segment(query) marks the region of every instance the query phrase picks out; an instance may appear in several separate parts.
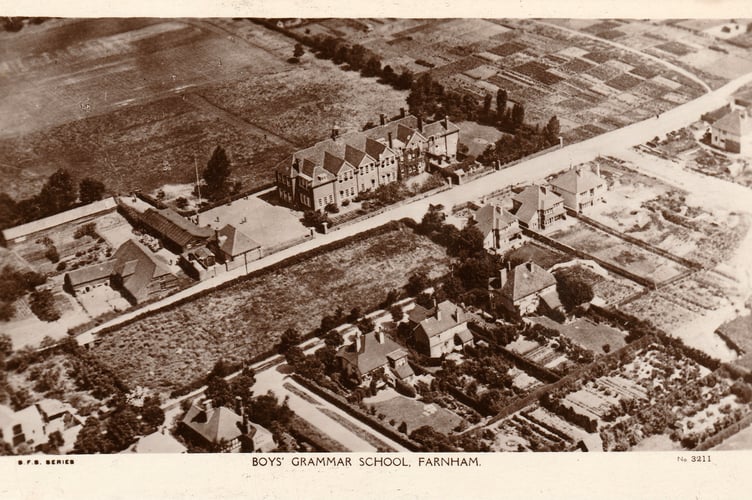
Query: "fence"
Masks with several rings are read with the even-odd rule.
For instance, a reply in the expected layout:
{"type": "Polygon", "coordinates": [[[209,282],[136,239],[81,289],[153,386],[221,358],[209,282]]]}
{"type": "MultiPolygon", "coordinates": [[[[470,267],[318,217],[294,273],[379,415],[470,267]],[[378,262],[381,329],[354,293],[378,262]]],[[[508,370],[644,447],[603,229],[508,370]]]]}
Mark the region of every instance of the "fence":
{"type": "Polygon", "coordinates": [[[646,250],[683,265],[692,269],[698,270],[704,268],[701,264],[675,255],[667,251],[636,238],[620,232],[573,210],[567,209],[568,214],[595,228],[624,240],[646,250]]]}
{"type": "Polygon", "coordinates": [[[560,149],[560,145],[558,144],[539,151],[507,163],[501,165],[502,169],[508,168],[516,165],[525,161],[531,160],[539,156],[541,156],[556,150],[560,149]]]}
{"type": "Polygon", "coordinates": [[[657,286],[653,280],[642,277],[617,266],[609,262],[582,251],[576,249],[528,228],[523,228],[522,231],[525,235],[541,242],[556,249],[576,256],[585,260],[592,260],[596,262],[602,267],[606,269],[651,289],[655,290],[657,286]]]}

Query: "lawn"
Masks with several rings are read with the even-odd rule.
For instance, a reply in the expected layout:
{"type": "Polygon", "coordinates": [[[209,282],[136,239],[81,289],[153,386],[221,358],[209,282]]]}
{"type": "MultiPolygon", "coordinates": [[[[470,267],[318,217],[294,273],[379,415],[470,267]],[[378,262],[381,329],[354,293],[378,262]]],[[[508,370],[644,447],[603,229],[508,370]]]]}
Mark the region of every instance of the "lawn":
{"type": "Polygon", "coordinates": [[[286,329],[293,328],[304,334],[318,327],[324,315],[331,314],[339,307],[348,312],[356,306],[364,311],[374,308],[384,297],[389,289],[402,287],[411,273],[422,269],[434,277],[448,271],[448,260],[443,248],[424,237],[405,229],[389,231],[302,261],[286,268],[253,277],[168,310],[157,313],[105,335],[94,351],[128,383],[164,390],[174,389],[190,382],[208,372],[219,358],[236,361],[257,355],[272,348],[286,329]]]}
{"type": "Polygon", "coordinates": [[[578,345],[597,354],[605,354],[603,346],[608,344],[610,352],[626,345],[625,334],[607,325],[597,324],[585,318],[579,318],[567,324],[560,324],[553,321],[546,317],[535,318],[534,322],[542,325],[546,327],[555,329],[578,345]]]}
{"type": "Polygon", "coordinates": [[[481,125],[475,122],[461,122],[457,124],[460,129],[460,142],[469,148],[468,155],[479,156],[489,145],[493,144],[501,138],[504,134],[494,127],[481,125]]]}
{"type": "Polygon", "coordinates": [[[407,425],[407,434],[425,425],[431,426],[434,430],[449,435],[463,420],[460,416],[446,409],[435,404],[427,404],[395,393],[393,398],[366,404],[375,407],[377,414],[384,414],[384,421],[388,422],[393,419],[398,427],[404,421],[407,425]]]}

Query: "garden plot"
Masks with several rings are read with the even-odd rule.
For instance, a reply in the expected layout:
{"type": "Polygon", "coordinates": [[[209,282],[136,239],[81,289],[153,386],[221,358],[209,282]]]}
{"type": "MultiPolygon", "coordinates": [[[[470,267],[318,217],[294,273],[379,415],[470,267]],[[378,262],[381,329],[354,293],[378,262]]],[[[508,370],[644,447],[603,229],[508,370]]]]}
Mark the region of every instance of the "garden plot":
{"type": "Polygon", "coordinates": [[[542,413],[533,407],[527,407],[492,425],[485,428],[484,436],[489,435],[493,436],[493,441],[490,445],[492,451],[561,451],[570,450],[576,441],[569,432],[572,426],[557,417],[546,413],[542,413]]]}
{"type": "Polygon", "coordinates": [[[697,320],[701,314],[694,312],[687,308],[688,304],[679,304],[674,300],[670,300],[658,294],[648,294],[628,303],[620,307],[620,309],[643,320],[648,321],[658,328],[670,333],[677,332],[683,326],[697,320]]]}
{"type": "Polygon", "coordinates": [[[255,276],[122,327],[103,336],[95,351],[123,380],[136,384],[168,391],[183,385],[209,371],[219,357],[233,363],[265,352],[276,344],[282,332],[291,327],[305,334],[319,327],[323,315],[331,314],[339,307],[349,312],[354,307],[369,311],[382,300],[386,290],[403,287],[409,274],[421,270],[428,271],[431,277],[438,277],[449,270],[444,248],[408,230],[389,230],[383,234],[372,236],[325,253],[304,259],[283,269],[255,276]]]}
{"type": "Polygon", "coordinates": [[[407,426],[407,434],[427,424],[435,430],[444,434],[450,434],[464,421],[462,417],[447,409],[433,403],[429,404],[413,399],[408,398],[390,390],[386,396],[379,394],[372,399],[366,398],[362,402],[370,407],[374,408],[379,418],[385,422],[395,422],[394,426],[399,426],[403,421],[407,426]]]}
{"type": "Polygon", "coordinates": [[[664,281],[680,274],[685,271],[684,266],[666,258],[653,253],[610,234],[601,231],[583,223],[576,223],[565,229],[558,230],[548,235],[554,239],[641,277],[659,282],[664,281]]]}

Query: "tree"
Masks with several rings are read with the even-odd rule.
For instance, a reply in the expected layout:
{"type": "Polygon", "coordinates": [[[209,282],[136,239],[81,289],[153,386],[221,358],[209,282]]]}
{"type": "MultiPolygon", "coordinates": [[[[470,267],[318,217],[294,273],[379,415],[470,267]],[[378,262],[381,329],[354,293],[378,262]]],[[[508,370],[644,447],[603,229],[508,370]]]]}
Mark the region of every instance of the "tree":
{"type": "Polygon", "coordinates": [[[524,105],[515,102],[512,109],[511,122],[512,129],[516,130],[521,127],[524,123],[525,113],[524,105]]]}
{"type": "Polygon", "coordinates": [[[11,338],[8,334],[2,333],[0,336],[0,356],[7,356],[11,354],[13,350],[13,343],[11,338]]]}
{"type": "Polygon", "coordinates": [[[498,89],[496,97],[496,104],[497,120],[500,121],[502,120],[506,111],[506,107],[508,99],[508,95],[506,89],[498,89]]]}
{"type": "Polygon", "coordinates": [[[141,409],[142,423],[149,427],[142,433],[147,434],[153,432],[164,423],[165,415],[160,405],[159,397],[147,397],[141,409]]]}
{"type": "Polygon", "coordinates": [[[304,53],[304,48],[302,44],[300,43],[296,43],[294,47],[293,57],[298,58],[300,58],[304,53]]]}
{"type": "Polygon", "coordinates": [[[295,345],[288,348],[285,352],[285,359],[288,365],[292,366],[294,368],[300,364],[306,357],[303,351],[299,346],[295,345]]]}
{"type": "Polygon", "coordinates": [[[486,94],[484,98],[483,109],[483,116],[485,117],[489,117],[492,103],[492,98],[491,94],[487,93],[486,94]]]}
{"type": "Polygon", "coordinates": [[[29,297],[29,305],[31,310],[37,317],[43,321],[50,322],[57,321],[60,317],[60,313],[56,307],[53,293],[47,289],[36,290],[31,293],[29,297]]]}
{"type": "Polygon", "coordinates": [[[396,84],[397,89],[404,90],[410,89],[413,83],[413,74],[408,70],[403,70],[397,79],[396,84]]]}
{"type": "Polygon", "coordinates": [[[231,408],[234,404],[234,397],[229,384],[225,379],[219,376],[210,376],[207,382],[207,388],[205,392],[206,398],[211,400],[214,407],[226,406],[231,408]]]}
{"type": "Polygon", "coordinates": [[[389,84],[396,83],[397,79],[397,76],[393,69],[390,65],[385,65],[382,70],[382,78],[384,82],[389,84]]]}
{"type": "Polygon", "coordinates": [[[408,294],[412,296],[415,296],[422,292],[431,285],[429,278],[425,272],[419,272],[410,276],[406,285],[405,284],[405,289],[408,294]]]}
{"type": "Polygon", "coordinates": [[[71,175],[64,169],[60,169],[51,175],[36,198],[36,203],[40,211],[40,215],[44,216],[58,213],[69,209],[76,202],[76,190],[71,175]]]}
{"type": "Polygon", "coordinates": [[[376,56],[371,56],[367,61],[361,71],[362,75],[366,77],[378,76],[381,72],[381,64],[380,59],[376,56]]]}
{"type": "Polygon", "coordinates": [[[87,204],[96,201],[101,200],[105,191],[105,185],[101,182],[92,178],[86,177],[79,182],[79,198],[81,202],[87,204]]]}
{"type": "Polygon", "coordinates": [[[583,303],[588,302],[593,299],[594,295],[592,288],[589,283],[574,274],[564,271],[562,271],[556,274],[556,287],[562,304],[567,311],[571,311],[575,307],[583,303]]]}
{"type": "Polygon", "coordinates": [[[188,201],[184,196],[183,198],[182,196],[177,198],[175,203],[176,203],[177,208],[181,210],[186,208],[188,205],[188,201]]]}
{"type": "Polygon", "coordinates": [[[103,430],[101,422],[95,417],[88,417],[78,435],[74,447],[74,453],[79,454],[86,454],[107,453],[110,448],[109,442],[103,435],[103,430]]]}
{"type": "Polygon", "coordinates": [[[140,424],[137,413],[129,406],[111,415],[107,424],[107,438],[111,443],[114,451],[119,451],[124,449],[133,443],[134,439],[140,432],[140,424]]]}
{"type": "Polygon", "coordinates": [[[452,246],[449,249],[452,254],[464,258],[479,254],[484,251],[484,237],[476,225],[468,225],[460,231],[459,236],[452,246]]]}
{"type": "Polygon", "coordinates": [[[2,229],[14,226],[22,219],[18,209],[18,205],[15,200],[4,192],[0,192],[0,229],[2,229]]]}
{"type": "Polygon", "coordinates": [[[560,132],[560,126],[558,118],[554,114],[550,119],[547,124],[544,131],[546,138],[547,142],[551,145],[558,143],[559,139],[558,139],[560,132]]]}
{"type": "Polygon", "coordinates": [[[269,429],[275,421],[284,426],[289,422],[293,414],[287,405],[286,401],[281,404],[270,390],[267,394],[256,397],[252,399],[249,405],[249,418],[254,422],[269,429]]]}
{"type": "Polygon", "coordinates": [[[297,346],[301,341],[301,337],[300,333],[296,330],[292,328],[288,328],[281,336],[278,346],[278,353],[284,354],[289,348],[293,346],[297,346]]]}
{"type": "Polygon", "coordinates": [[[211,156],[203,173],[203,177],[206,184],[207,197],[214,199],[219,199],[226,195],[228,187],[228,182],[231,171],[231,167],[225,151],[221,146],[217,146],[211,156]]]}

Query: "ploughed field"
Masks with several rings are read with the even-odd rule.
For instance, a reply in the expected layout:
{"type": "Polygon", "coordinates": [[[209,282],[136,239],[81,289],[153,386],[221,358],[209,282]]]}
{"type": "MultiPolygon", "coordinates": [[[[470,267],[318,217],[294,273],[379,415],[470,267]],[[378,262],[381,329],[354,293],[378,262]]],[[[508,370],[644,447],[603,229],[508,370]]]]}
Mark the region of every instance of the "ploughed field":
{"type": "Polygon", "coordinates": [[[364,311],[376,307],[384,298],[389,289],[402,287],[413,272],[426,271],[433,277],[448,271],[448,259],[443,248],[407,229],[389,231],[310,258],[276,271],[251,278],[170,309],[150,316],[104,335],[94,352],[127,383],[167,391],[186,384],[207,373],[219,358],[231,361],[244,360],[272,349],[285,329],[294,328],[305,334],[318,327],[324,315],[332,314],[339,307],[348,312],[356,306],[364,311]]]}

